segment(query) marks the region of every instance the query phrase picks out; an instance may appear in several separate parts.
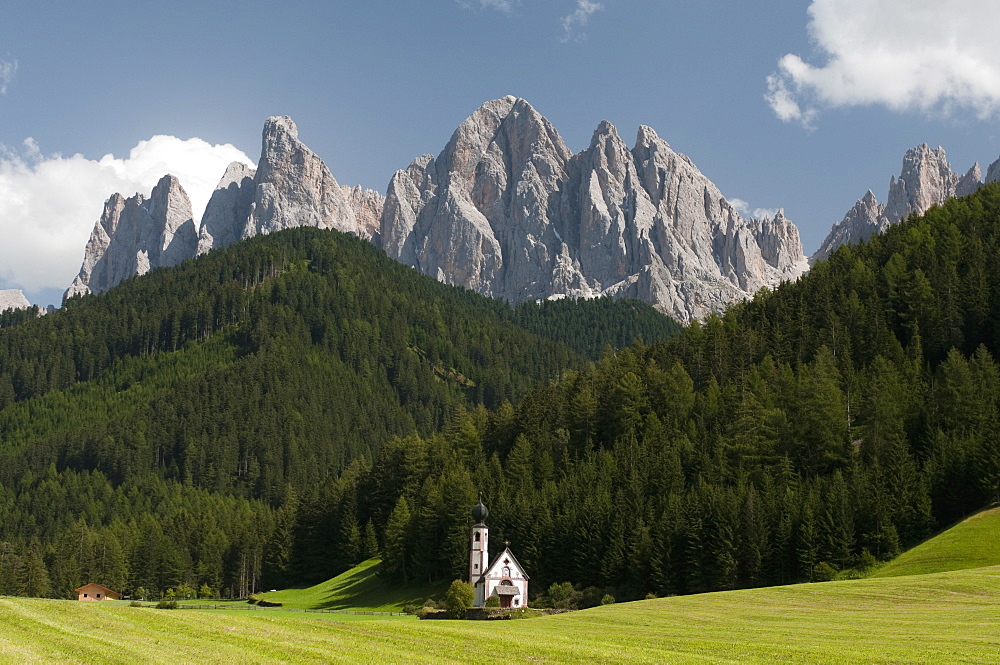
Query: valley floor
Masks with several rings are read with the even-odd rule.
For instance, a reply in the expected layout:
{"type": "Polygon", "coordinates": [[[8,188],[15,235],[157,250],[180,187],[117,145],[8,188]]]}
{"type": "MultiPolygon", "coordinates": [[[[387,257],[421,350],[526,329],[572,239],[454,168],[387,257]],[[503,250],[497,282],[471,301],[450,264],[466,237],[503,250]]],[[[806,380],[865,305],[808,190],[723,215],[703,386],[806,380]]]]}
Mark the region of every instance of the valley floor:
{"type": "Polygon", "coordinates": [[[4,662],[66,662],[129,663],[140,662],[352,662],[491,663],[500,662],[721,663],[997,663],[1000,652],[1000,566],[945,573],[756,589],[624,603],[568,614],[514,622],[419,621],[409,617],[382,618],[309,614],[281,609],[245,611],[181,610],[170,611],[130,607],[123,603],[91,603],[0,598],[0,659],[4,662]]]}

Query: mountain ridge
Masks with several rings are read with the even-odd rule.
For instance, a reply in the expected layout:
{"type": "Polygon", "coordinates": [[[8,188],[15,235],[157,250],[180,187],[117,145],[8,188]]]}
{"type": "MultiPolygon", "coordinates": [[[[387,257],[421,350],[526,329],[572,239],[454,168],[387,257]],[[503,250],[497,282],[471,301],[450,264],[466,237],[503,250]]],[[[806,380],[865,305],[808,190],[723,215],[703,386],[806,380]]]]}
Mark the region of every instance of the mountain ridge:
{"type": "Polygon", "coordinates": [[[461,124],[437,158],[425,155],[394,175],[387,192],[381,230],[382,246],[390,256],[427,274],[512,302],[566,296],[625,295],[643,300],[681,321],[699,318],[759,289],[801,275],[804,261],[797,229],[782,216],[750,224],[736,211],[688,157],[675,152],[647,126],[639,127],[634,148],[628,148],[611,122],[600,122],[587,149],[574,155],[550,123],[524,100],[510,96],[484,104],[461,124]]]}
{"type": "Polygon", "coordinates": [[[810,265],[828,258],[839,246],[863,241],[914,214],[922,214],[935,205],[940,205],[950,198],[970,195],[985,184],[1000,181],[1000,157],[990,165],[984,181],[979,163],[975,163],[963,176],[952,171],[943,147],[931,148],[925,142],[906,151],[903,157],[900,174],[890,178],[886,203],[879,203],[871,189],[849,210],[840,222],[835,223],[819,248],[809,259],[810,265]]]}
{"type": "MultiPolygon", "coordinates": [[[[260,161],[256,170],[234,162],[225,172],[205,211],[193,245],[185,231],[184,249],[190,257],[256,235],[294,226],[337,228],[371,241],[399,261],[443,281],[516,303],[555,297],[625,296],[644,300],[681,321],[701,317],[764,287],[798,277],[806,267],[797,228],[780,213],[772,219],[745,220],[688,157],[674,152],[650,127],[640,126],[634,147],[628,148],[609,121],[599,123],[588,149],[573,155],[550,122],[523,99],[509,96],[485,103],[464,121],[438,156],[420,156],[390,179],[385,198],[376,191],[340,185],[320,158],[298,139],[298,129],[289,117],[270,117],[264,126],[260,161]]],[[[127,199],[118,194],[109,199],[86,248],[83,266],[65,297],[106,290],[124,278],[163,265],[153,248],[173,241],[150,230],[137,231],[133,213],[121,233],[117,228],[122,206],[142,207],[146,197],[127,199]]],[[[148,212],[145,226],[153,230],[170,225],[148,212]]],[[[186,197],[178,184],[169,190],[176,198],[186,197]]]]}

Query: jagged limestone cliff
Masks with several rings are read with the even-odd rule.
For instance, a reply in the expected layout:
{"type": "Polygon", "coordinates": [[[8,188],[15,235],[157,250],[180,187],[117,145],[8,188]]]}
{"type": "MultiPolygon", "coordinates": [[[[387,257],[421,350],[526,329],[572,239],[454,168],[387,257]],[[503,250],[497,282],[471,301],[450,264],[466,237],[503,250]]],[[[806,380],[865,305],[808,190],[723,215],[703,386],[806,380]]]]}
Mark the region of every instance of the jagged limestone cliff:
{"type": "MultiPolygon", "coordinates": [[[[879,204],[870,189],[840,221],[835,224],[817,252],[810,259],[810,263],[828,258],[840,245],[860,242],[915,214],[921,214],[934,205],[939,205],[951,197],[972,194],[982,186],[982,175],[978,162],[962,176],[953,173],[943,148],[932,149],[926,143],[905,152],[899,177],[891,177],[886,204],[879,204]]],[[[989,168],[986,182],[991,182],[990,173],[1000,180],[1000,159],[989,168]]]]}
{"type": "Polygon", "coordinates": [[[682,321],[701,317],[766,287],[801,274],[805,266],[797,228],[780,213],[772,219],[744,219],[687,157],[675,152],[650,127],[641,127],[630,149],[609,122],[599,124],[589,148],[574,156],[550,122],[523,100],[511,96],[485,103],[461,124],[439,157],[423,156],[392,177],[385,197],[373,191],[339,185],[322,160],[298,139],[298,129],[289,117],[270,117],[263,128],[261,158],[256,171],[239,162],[229,165],[204,213],[200,230],[195,234],[189,203],[175,179],[161,181],[151,198],[112,196],[88,243],[81,271],[66,295],[104,291],[126,278],[259,234],[296,226],[339,229],[373,241],[394,258],[444,281],[512,302],[559,297],[610,295],[637,297],[682,321]]]}
{"type": "Polygon", "coordinates": [[[382,246],[389,255],[436,278],[514,302],[564,296],[620,295],[641,298],[682,321],[700,317],[767,286],[801,275],[805,264],[796,227],[780,214],[772,220],[744,220],[719,191],[686,156],[677,153],[650,128],[641,126],[633,149],[626,146],[611,123],[600,123],[588,149],[574,156],[552,125],[524,100],[510,96],[486,103],[461,124],[439,157],[423,156],[392,176],[380,225],[382,246]]]}

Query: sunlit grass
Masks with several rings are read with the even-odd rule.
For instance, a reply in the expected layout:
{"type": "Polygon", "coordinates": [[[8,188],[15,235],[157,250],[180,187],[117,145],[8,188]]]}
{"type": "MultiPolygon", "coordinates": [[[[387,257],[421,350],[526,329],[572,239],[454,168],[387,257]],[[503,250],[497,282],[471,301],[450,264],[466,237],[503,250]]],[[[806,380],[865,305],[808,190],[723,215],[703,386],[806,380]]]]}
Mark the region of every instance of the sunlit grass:
{"type": "Polygon", "coordinates": [[[902,554],[873,573],[872,577],[889,577],[924,574],[1000,565],[1000,508],[993,508],[973,515],[955,526],[902,554]]]}
{"type": "Polygon", "coordinates": [[[418,621],[411,617],[357,618],[350,615],[301,613],[279,610],[240,611],[160,610],[130,607],[123,603],[91,603],[0,598],[0,658],[7,662],[340,662],[419,663],[572,662],[645,663],[919,663],[998,662],[1000,651],[1000,566],[938,574],[775,587],[624,603],[568,614],[511,622],[418,621]]]}
{"type": "Polygon", "coordinates": [[[421,606],[430,597],[443,597],[447,583],[402,586],[387,583],[378,574],[380,559],[370,559],[336,577],[308,588],[286,589],[257,595],[269,601],[280,602],[284,607],[304,609],[365,610],[389,612],[401,612],[407,604],[421,606]]]}

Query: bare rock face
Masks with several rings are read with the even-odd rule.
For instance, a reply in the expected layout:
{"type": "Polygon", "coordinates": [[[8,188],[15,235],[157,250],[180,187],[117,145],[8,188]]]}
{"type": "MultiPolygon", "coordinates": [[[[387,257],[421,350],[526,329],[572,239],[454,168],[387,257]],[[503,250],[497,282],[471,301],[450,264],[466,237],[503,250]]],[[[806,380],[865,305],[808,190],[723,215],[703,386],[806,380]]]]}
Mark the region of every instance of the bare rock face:
{"type": "Polygon", "coordinates": [[[759,289],[802,274],[805,263],[796,227],[781,215],[772,220],[743,220],[711,182],[685,157],[676,153],[649,128],[642,127],[631,151],[609,122],[599,125],[588,149],[574,156],[549,121],[523,100],[510,96],[486,103],[461,124],[437,159],[425,155],[394,175],[389,185],[381,222],[380,241],[387,254],[441,280],[514,302],[565,296],[589,297],[606,294],[641,298],[682,321],[700,317],[759,289]]]}
{"type": "Polygon", "coordinates": [[[1000,182],[1000,158],[989,165],[985,180],[985,184],[996,182],[1000,182]]]}
{"type": "Polygon", "coordinates": [[[31,304],[20,289],[0,289],[0,312],[17,309],[26,309],[31,307],[31,304]]]}
{"type": "Polygon", "coordinates": [[[955,196],[959,177],[951,171],[943,148],[932,149],[926,144],[922,144],[904,154],[901,173],[898,179],[891,178],[885,213],[890,225],[906,219],[912,214],[921,214],[935,204],[939,204],[950,198],[955,196]]]}
{"type": "Polygon", "coordinates": [[[321,159],[298,140],[297,126],[289,117],[270,117],[265,124],[262,140],[262,153],[254,179],[255,189],[254,199],[242,234],[244,238],[289,228],[304,226],[332,229],[371,237],[360,232],[354,207],[349,203],[344,191],[321,159]]]}
{"type": "Polygon", "coordinates": [[[137,274],[143,274],[156,267],[173,266],[194,255],[198,245],[198,235],[192,217],[190,201],[176,177],[167,175],[160,180],[148,198],[139,194],[127,199],[118,194],[113,195],[105,204],[104,212],[95,227],[88,242],[81,270],[63,298],[90,293],[102,293],[127,278],[137,274]]]}
{"type": "Polygon", "coordinates": [[[268,118],[263,129],[261,157],[256,171],[240,163],[231,163],[207,206],[203,219],[198,249],[199,254],[260,234],[301,226],[311,226],[349,232],[370,240],[377,234],[384,199],[378,192],[339,185],[323,161],[300,141],[295,123],[289,117],[268,118]]]}
{"type": "Polygon", "coordinates": [[[890,225],[885,213],[885,206],[878,203],[872,191],[868,190],[865,196],[857,202],[853,208],[847,213],[842,221],[834,225],[818,251],[810,259],[811,264],[819,260],[826,260],[834,250],[845,244],[860,242],[866,240],[874,234],[884,231],[890,225]]]}
{"type": "Polygon", "coordinates": [[[973,194],[984,184],[982,174],[979,163],[977,161],[965,175],[960,178],[956,186],[956,191],[955,196],[962,197],[973,194]]]}
{"type": "Polygon", "coordinates": [[[212,195],[202,217],[197,253],[202,254],[213,249],[227,246],[241,239],[242,231],[250,214],[255,192],[254,181],[255,170],[241,162],[233,162],[228,167],[212,195]]]}
{"type": "MultiPolygon", "coordinates": [[[[931,149],[926,143],[906,151],[904,155],[900,177],[891,177],[887,201],[884,206],[879,204],[870,190],[847,214],[841,222],[835,224],[819,249],[810,259],[810,263],[827,259],[840,245],[860,242],[915,214],[922,214],[932,206],[941,204],[951,197],[969,195],[982,187],[980,166],[976,163],[963,177],[952,172],[943,148],[931,149]]],[[[997,160],[997,174],[1000,178],[1000,160],[997,160]]]]}
{"type": "Polygon", "coordinates": [[[369,239],[378,244],[376,235],[379,233],[382,210],[384,205],[385,197],[375,190],[365,189],[359,186],[352,187],[344,185],[342,189],[345,198],[354,215],[356,226],[356,234],[360,237],[369,239]]]}

